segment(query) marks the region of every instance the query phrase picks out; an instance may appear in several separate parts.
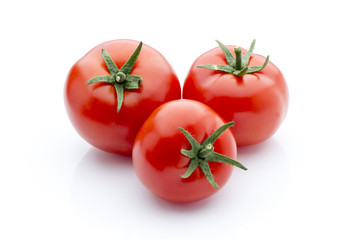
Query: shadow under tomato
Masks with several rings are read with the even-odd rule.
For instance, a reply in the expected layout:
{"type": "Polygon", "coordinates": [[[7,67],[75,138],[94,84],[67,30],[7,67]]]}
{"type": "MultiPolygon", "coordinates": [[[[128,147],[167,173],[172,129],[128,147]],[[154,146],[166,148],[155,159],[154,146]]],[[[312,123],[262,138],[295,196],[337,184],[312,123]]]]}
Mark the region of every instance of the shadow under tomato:
{"type": "Polygon", "coordinates": [[[137,218],[141,216],[144,220],[147,216],[151,217],[150,211],[158,215],[162,213],[166,215],[167,212],[180,213],[199,211],[212,203],[211,198],[196,202],[187,204],[174,203],[163,200],[155,196],[142,185],[136,175],[133,168],[131,157],[105,152],[92,147],[83,157],[75,170],[72,180],[71,193],[74,209],[85,219],[96,224],[100,224],[122,222],[125,215],[128,219],[122,224],[138,221],[137,218]]]}
{"type": "Polygon", "coordinates": [[[235,168],[227,184],[214,195],[206,199],[191,203],[174,203],[163,200],[150,193],[139,181],[132,166],[131,157],[108,153],[92,148],[85,154],[76,169],[72,179],[71,192],[73,207],[83,220],[97,226],[115,228],[125,232],[143,232],[145,236],[147,232],[156,229],[160,231],[164,226],[176,232],[182,230],[179,228],[190,228],[195,224],[201,228],[225,230],[229,227],[237,227],[241,225],[245,225],[252,219],[259,217],[274,208],[286,190],[289,173],[288,161],[282,147],[274,138],[261,144],[238,148],[237,160],[244,164],[249,169],[245,171],[235,168]]]}

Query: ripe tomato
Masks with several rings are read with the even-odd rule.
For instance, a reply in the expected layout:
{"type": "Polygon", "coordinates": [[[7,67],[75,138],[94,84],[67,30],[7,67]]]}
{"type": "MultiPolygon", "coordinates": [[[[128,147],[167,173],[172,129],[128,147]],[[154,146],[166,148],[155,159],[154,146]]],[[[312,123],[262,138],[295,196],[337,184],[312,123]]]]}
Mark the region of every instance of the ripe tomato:
{"type": "Polygon", "coordinates": [[[88,142],[94,146],[105,151],[124,154],[131,154],[133,143],[136,135],[142,124],[155,108],[168,101],[181,98],[181,91],[180,84],[172,68],[167,61],[159,52],[147,45],[131,40],[113,40],[99,45],[92,49],[73,66],[68,75],[65,88],[65,103],[68,114],[73,125],[79,134],[88,142]]]}
{"type": "Polygon", "coordinates": [[[214,110],[227,121],[234,121],[235,123],[233,130],[237,145],[247,145],[259,143],[271,137],[276,131],[285,117],[288,106],[288,90],[284,77],[280,71],[269,59],[257,54],[252,54],[255,44],[255,40],[251,45],[249,51],[233,46],[225,46],[218,41],[220,46],[209,51],[200,56],[193,64],[184,83],[183,94],[183,98],[188,99],[193,99],[205,103],[214,110]],[[235,52],[235,59],[233,52],[235,52]]]}
{"type": "Polygon", "coordinates": [[[231,131],[226,129],[234,123],[225,124],[220,116],[207,106],[199,102],[191,100],[176,100],[164,104],[155,110],[145,122],[141,128],[135,140],[132,157],[135,171],[141,182],[155,195],[166,200],[177,202],[193,202],[208,197],[218,191],[227,181],[232,173],[233,165],[246,170],[240,163],[232,159],[237,158],[237,149],[234,137],[231,131]]]}

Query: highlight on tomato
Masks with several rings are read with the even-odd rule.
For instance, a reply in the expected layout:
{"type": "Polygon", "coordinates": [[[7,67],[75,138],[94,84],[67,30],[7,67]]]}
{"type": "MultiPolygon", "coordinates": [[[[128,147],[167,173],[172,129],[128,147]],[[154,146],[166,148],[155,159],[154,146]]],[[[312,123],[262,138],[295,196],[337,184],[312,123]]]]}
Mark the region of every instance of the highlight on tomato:
{"type": "Polygon", "coordinates": [[[253,54],[255,43],[254,39],[248,51],[243,48],[231,45],[226,46],[217,40],[219,46],[203,54],[195,60],[190,70],[184,83],[183,92],[183,98],[196,100],[206,104],[218,113],[227,122],[234,121],[235,125],[232,129],[238,146],[256,144],[265,141],[273,135],[282,123],[286,115],[288,106],[288,88],[284,77],[280,70],[269,60],[269,56],[265,57],[257,54],[253,54]]]}
{"type": "Polygon", "coordinates": [[[176,202],[192,202],[206,198],[214,194],[225,185],[231,175],[234,166],[247,170],[244,166],[237,161],[237,149],[235,140],[230,128],[234,123],[226,123],[217,113],[207,106],[199,102],[191,100],[174,100],[159,106],[147,119],[139,131],[135,140],[132,156],[134,169],[142,184],[155,195],[166,200],[176,202]]]}
{"type": "Polygon", "coordinates": [[[65,104],[68,115],[74,127],[82,138],[95,147],[110,152],[124,154],[131,154],[134,140],[138,131],[146,119],[157,107],[166,102],[181,98],[181,89],[179,81],[168,61],[158,51],[143,43],[132,40],[121,39],[105,42],[95,47],[73,65],[67,77],[65,88],[65,104]]]}

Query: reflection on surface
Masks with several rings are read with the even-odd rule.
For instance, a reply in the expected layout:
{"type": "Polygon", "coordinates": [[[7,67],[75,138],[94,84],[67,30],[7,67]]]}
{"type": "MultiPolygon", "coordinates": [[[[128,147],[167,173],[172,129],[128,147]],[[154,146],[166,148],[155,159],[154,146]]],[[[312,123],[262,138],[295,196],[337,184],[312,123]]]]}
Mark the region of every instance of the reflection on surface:
{"type": "Polygon", "coordinates": [[[196,225],[200,236],[202,231],[213,231],[215,235],[223,231],[227,231],[231,228],[239,228],[253,219],[260,217],[273,208],[279,201],[286,190],[289,174],[289,165],[282,147],[274,138],[264,143],[252,146],[238,147],[238,161],[242,162],[248,169],[248,171],[241,171],[235,168],[232,176],[225,187],[212,197],[198,202],[187,204],[175,204],[157,198],[144,188],[135,175],[130,157],[107,153],[93,148],[86,153],[77,167],[72,182],[72,199],[75,210],[84,220],[98,226],[107,227],[115,227],[121,231],[133,233],[146,236],[147,232],[160,231],[166,227],[168,232],[177,232],[185,228],[191,228],[196,225]]]}
{"type": "Polygon", "coordinates": [[[286,190],[289,179],[289,162],[281,145],[277,142],[275,138],[271,138],[271,139],[263,143],[250,146],[238,147],[238,161],[242,162],[249,170],[244,175],[237,171],[234,171],[233,180],[232,178],[233,184],[238,186],[239,192],[236,196],[239,202],[242,206],[241,214],[247,217],[243,220],[249,220],[249,218],[255,218],[260,216],[271,210],[279,202],[286,190]]]}

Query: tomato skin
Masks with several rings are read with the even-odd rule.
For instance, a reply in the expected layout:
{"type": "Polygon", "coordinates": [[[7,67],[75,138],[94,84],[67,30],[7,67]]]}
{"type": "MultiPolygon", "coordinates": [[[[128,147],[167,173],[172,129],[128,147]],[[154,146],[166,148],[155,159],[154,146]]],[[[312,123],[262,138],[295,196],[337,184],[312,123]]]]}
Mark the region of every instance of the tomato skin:
{"type": "MultiPolygon", "coordinates": [[[[264,141],[271,137],[279,127],[286,116],[288,105],[288,89],[284,77],[280,71],[270,60],[268,64],[262,71],[245,75],[241,77],[218,71],[210,70],[196,67],[199,65],[206,64],[226,65],[227,64],[224,54],[221,49],[217,47],[201,55],[193,64],[184,83],[183,94],[183,98],[196,100],[204,103],[214,110],[228,122],[233,121],[236,123],[232,129],[238,146],[256,144],[264,141]]],[[[261,66],[265,61],[265,57],[253,53],[249,62],[249,66],[261,66]]],[[[226,46],[233,53],[236,46],[226,46]]],[[[244,48],[242,50],[243,55],[247,52],[244,48]]]]}
{"type": "Polygon", "coordinates": [[[103,83],[85,84],[90,79],[97,76],[109,75],[109,72],[101,55],[101,50],[104,49],[108,51],[115,63],[119,69],[127,61],[137,47],[139,42],[132,40],[120,39],[106,42],[99,45],[91,50],[77,62],[73,66],[68,75],[65,87],[65,105],[70,119],[74,127],[80,135],[88,142],[95,147],[110,152],[124,154],[131,154],[133,143],[137,133],[143,123],[153,110],[162,104],[168,101],[181,98],[181,89],[179,81],[172,68],[165,58],[156,50],[147,45],[143,44],[140,54],[132,70],[131,74],[140,75],[143,79],[139,89],[124,91],[124,99],[119,114],[117,111],[117,101],[115,87],[111,84],[103,83]]]}
{"type": "MultiPolygon", "coordinates": [[[[227,164],[214,162],[209,162],[210,169],[219,187],[218,189],[214,188],[208,181],[198,166],[189,178],[181,178],[189,166],[191,159],[181,154],[181,148],[191,150],[190,143],[177,127],[181,127],[189,131],[200,144],[217,129],[225,123],[220,116],[207,106],[199,102],[191,100],[176,100],[164,104],[155,110],[145,122],[141,128],[135,140],[132,157],[135,171],[140,180],[152,193],[161,198],[169,201],[178,202],[192,202],[206,198],[217,192],[228,180],[233,170],[233,166],[227,164]]],[[[226,130],[215,142],[213,146],[216,152],[227,156],[236,160],[237,154],[236,142],[233,135],[230,130],[226,130]]]]}

